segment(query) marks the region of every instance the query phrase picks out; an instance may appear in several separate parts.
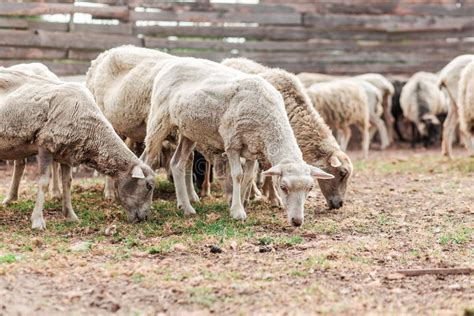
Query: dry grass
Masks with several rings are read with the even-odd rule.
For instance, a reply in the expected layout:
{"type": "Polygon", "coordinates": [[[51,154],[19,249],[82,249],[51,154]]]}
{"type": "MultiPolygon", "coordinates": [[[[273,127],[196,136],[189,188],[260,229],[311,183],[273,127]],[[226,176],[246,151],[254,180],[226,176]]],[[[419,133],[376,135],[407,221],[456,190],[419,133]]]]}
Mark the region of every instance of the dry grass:
{"type": "MultiPolygon", "coordinates": [[[[206,200],[196,205],[198,216],[185,218],[176,208],[173,200],[156,200],[149,222],[132,225],[125,223],[120,207],[101,199],[101,179],[76,179],[73,205],[82,222],[69,225],[62,220],[59,201],[48,202],[45,216],[48,228],[46,232],[31,232],[29,218],[33,206],[34,188],[28,179],[21,201],[7,208],[0,208],[0,313],[63,313],[96,314],[115,312],[120,314],[189,313],[206,314],[210,313],[341,314],[461,314],[474,306],[474,283],[471,276],[423,276],[397,279],[390,276],[396,269],[431,267],[473,267],[474,260],[474,160],[467,158],[446,161],[433,152],[394,151],[384,154],[375,152],[369,161],[356,160],[356,172],[350,186],[346,205],[340,210],[327,210],[320,193],[315,191],[308,201],[305,225],[299,229],[288,227],[284,213],[263,203],[252,203],[248,208],[248,220],[242,223],[229,219],[227,207],[220,198],[206,200]],[[215,255],[209,251],[212,245],[220,247],[224,252],[215,255]]],[[[172,195],[172,186],[163,181],[159,186],[163,196],[172,195]]]]}

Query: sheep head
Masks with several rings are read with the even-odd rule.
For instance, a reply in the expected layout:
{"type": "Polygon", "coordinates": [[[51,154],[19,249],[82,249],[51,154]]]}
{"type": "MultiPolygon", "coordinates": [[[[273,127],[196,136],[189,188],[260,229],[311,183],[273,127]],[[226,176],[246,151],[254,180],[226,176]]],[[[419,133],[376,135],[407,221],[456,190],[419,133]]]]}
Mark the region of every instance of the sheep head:
{"type": "Polygon", "coordinates": [[[119,200],[124,208],[126,209],[129,221],[134,222],[144,220],[148,217],[148,212],[152,203],[153,191],[155,184],[155,175],[151,168],[150,168],[144,164],[138,164],[134,166],[127,172],[114,179],[115,190],[119,200]]]}
{"type": "Polygon", "coordinates": [[[294,226],[302,226],[304,219],[304,203],[309,193],[314,188],[314,182],[313,178],[324,179],[331,179],[333,176],[316,167],[307,164],[303,162],[302,163],[286,161],[284,161],[261,173],[265,176],[274,176],[274,183],[279,195],[280,196],[287,211],[288,221],[294,226]]]}

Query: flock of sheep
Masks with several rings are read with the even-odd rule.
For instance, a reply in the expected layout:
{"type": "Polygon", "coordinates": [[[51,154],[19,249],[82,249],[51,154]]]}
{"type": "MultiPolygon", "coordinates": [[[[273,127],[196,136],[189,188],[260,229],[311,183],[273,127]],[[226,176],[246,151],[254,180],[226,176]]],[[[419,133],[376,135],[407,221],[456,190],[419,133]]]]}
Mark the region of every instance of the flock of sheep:
{"type": "MultiPolygon", "coordinates": [[[[367,157],[371,140],[378,132],[382,150],[393,140],[391,105],[395,89],[390,81],[378,74],[344,77],[305,73],[296,76],[282,69],[269,68],[245,58],[233,58],[217,63],[208,60],[174,56],[154,50],[129,46],[122,46],[104,52],[93,61],[86,77],[86,87],[80,84],[63,82],[42,64],[22,64],[6,68],[0,67],[0,160],[15,160],[13,177],[9,192],[3,204],[7,205],[18,198],[18,191],[27,156],[38,155],[38,192],[31,219],[33,229],[44,229],[43,206],[50,181],[54,195],[59,195],[59,173],[62,185],[62,209],[67,220],[77,221],[71,202],[72,167],[84,163],[106,176],[105,198],[117,197],[126,210],[130,221],[146,220],[152,201],[156,168],[163,167],[171,171],[178,206],[187,214],[195,214],[192,202],[200,201],[193,184],[193,158],[195,149],[207,159],[206,174],[201,195],[210,195],[210,176],[212,165],[229,201],[231,216],[236,219],[246,219],[245,204],[249,198],[265,196],[273,203],[286,209],[289,222],[295,226],[303,225],[305,201],[316,180],[330,208],[340,208],[343,204],[348,180],[353,172],[351,160],[345,152],[351,135],[351,125],[357,126],[361,130],[363,152],[367,157]],[[138,159],[143,143],[145,148],[138,159]]],[[[443,153],[450,155],[458,120],[464,143],[474,154],[474,55],[463,55],[454,59],[439,74],[417,73],[407,82],[401,94],[400,104],[406,118],[414,123],[420,134],[425,135],[432,126],[441,124],[435,115],[444,111],[448,113],[443,134],[443,153]]]]}

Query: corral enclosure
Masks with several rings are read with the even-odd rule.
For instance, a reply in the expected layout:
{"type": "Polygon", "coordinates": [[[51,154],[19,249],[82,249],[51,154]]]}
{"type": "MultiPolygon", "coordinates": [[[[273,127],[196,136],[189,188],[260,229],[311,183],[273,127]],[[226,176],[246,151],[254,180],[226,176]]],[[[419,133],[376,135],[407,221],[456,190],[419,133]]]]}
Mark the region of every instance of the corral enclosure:
{"type": "Polygon", "coordinates": [[[7,66],[28,61],[41,61],[59,75],[85,74],[91,61],[103,50],[125,44],[161,49],[176,55],[201,57],[219,61],[226,57],[243,56],[271,66],[278,66],[293,72],[319,72],[337,74],[355,74],[369,72],[408,75],[420,70],[437,71],[455,56],[474,51],[474,0],[388,0],[384,1],[364,0],[333,0],[321,1],[295,0],[290,2],[278,0],[246,1],[242,3],[202,0],[184,2],[143,0],[46,0],[35,2],[21,2],[8,0],[0,4],[0,65],[7,66]]]}

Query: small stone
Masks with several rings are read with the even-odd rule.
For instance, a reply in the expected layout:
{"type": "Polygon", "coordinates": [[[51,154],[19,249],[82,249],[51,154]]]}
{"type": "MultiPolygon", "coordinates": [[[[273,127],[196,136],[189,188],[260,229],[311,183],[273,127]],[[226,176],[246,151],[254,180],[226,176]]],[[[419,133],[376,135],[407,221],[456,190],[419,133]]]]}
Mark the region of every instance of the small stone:
{"type": "Polygon", "coordinates": [[[117,229],[116,225],[111,225],[107,227],[106,227],[104,231],[104,235],[107,236],[111,236],[116,234],[117,233],[117,229]]]}
{"type": "Polygon", "coordinates": [[[212,245],[210,248],[210,252],[214,254],[221,253],[223,252],[221,248],[215,245],[212,245]]]}
{"type": "Polygon", "coordinates": [[[272,251],[272,247],[270,246],[262,246],[259,248],[259,252],[262,253],[270,252],[272,251]]]}
{"type": "Polygon", "coordinates": [[[238,245],[236,241],[234,240],[233,239],[230,243],[230,249],[234,250],[232,251],[237,251],[238,245]]]}

